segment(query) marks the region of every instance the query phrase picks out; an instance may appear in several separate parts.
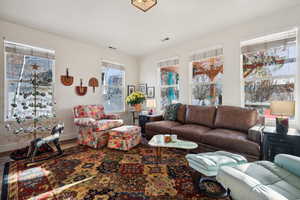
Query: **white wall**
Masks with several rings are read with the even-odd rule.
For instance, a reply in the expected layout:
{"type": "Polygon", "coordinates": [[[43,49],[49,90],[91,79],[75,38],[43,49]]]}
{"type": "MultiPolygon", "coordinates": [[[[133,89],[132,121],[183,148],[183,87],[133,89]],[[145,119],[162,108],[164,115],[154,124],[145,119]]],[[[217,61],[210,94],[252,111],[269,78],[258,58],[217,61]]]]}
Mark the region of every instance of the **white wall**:
{"type": "Polygon", "coordinates": [[[0,132],[0,152],[15,149],[25,145],[30,141],[30,137],[26,136],[15,136],[7,133],[4,127],[3,119],[4,107],[4,67],[3,42],[2,38],[5,37],[6,40],[25,44],[33,46],[54,50],[56,55],[55,70],[56,83],[55,86],[55,97],[57,104],[57,117],[65,123],[65,131],[62,137],[64,139],[69,139],[77,136],[77,131],[73,125],[72,114],[72,107],[79,104],[100,104],[100,90],[96,88],[96,93],[93,93],[90,87],[86,96],[80,97],[75,94],[74,86],[79,84],[79,79],[83,78],[85,85],[91,77],[98,77],[100,80],[100,64],[102,59],[124,64],[126,71],[126,84],[137,84],[139,77],[139,69],[137,63],[136,58],[119,52],[86,44],[51,34],[28,28],[23,26],[10,23],[0,20],[0,44],[0,72],[0,117],[1,121],[0,132]],[[60,76],[65,74],[66,67],[69,67],[70,75],[74,76],[75,80],[73,86],[69,87],[63,86],[60,82],[60,76]]]}
{"type": "MultiPolygon", "coordinates": [[[[213,33],[202,36],[196,39],[193,39],[180,45],[175,46],[158,51],[150,55],[145,56],[139,59],[139,63],[141,67],[140,72],[140,82],[143,82],[156,86],[156,91],[158,91],[159,82],[157,74],[157,62],[168,58],[179,57],[180,61],[180,102],[184,103],[188,103],[191,95],[191,88],[189,84],[189,69],[190,65],[189,60],[191,53],[196,52],[202,49],[206,49],[218,45],[222,45],[224,49],[224,67],[223,90],[223,103],[227,105],[243,106],[241,79],[240,52],[240,42],[273,33],[285,31],[296,27],[300,27],[300,7],[295,7],[295,8],[275,13],[271,15],[263,17],[223,30],[217,31],[213,33]]],[[[299,110],[299,104],[297,104],[297,114],[296,119],[298,127],[300,129],[299,110]]],[[[296,84],[297,100],[300,94],[299,77],[296,84]]],[[[300,71],[298,66],[298,68],[298,78],[300,71]]],[[[157,94],[157,104],[159,94],[157,94]]],[[[300,46],[298,41],[298,43],[298,49],[300,46]]]]}

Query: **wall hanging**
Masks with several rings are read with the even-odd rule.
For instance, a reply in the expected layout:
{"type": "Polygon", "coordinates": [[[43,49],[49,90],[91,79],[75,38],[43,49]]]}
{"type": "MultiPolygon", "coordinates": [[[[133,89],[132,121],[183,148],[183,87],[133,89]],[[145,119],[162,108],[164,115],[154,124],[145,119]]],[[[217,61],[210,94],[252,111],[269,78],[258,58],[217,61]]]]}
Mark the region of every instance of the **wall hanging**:
{"type": "Polygon", "coordinates": [[[83,85],[82,80],[81,78],[80,81],[80,86],[76,86],[76,91],[77,95],[82,96],[86,95],[88,87],[84,86],[81,85],[83,85]]]}
{"type": "Polygon", "coordinates": [[[71,76],[69,76],[69,72],[67,67],[66,71],[66,75],[62,75],[61,77],[61,81],[63,85],[67,86],[71,86],[73,84],[74,78],[71,76]]]}
{"type": "Polygon", "coordinates": [[[93,87],[93,91],[95,94],[95,88],[100,86],[99,85],[98,79],[93,77],[94,78],[90,78],[89,82],[89,86],[92,87],[93,87]]]}

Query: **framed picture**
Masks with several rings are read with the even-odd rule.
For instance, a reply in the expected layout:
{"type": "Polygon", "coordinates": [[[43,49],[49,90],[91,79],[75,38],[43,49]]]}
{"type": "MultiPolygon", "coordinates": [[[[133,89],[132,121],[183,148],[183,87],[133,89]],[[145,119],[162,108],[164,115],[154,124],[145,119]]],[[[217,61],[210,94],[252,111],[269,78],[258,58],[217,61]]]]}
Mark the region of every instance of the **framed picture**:
{"type": "Polygon", "coordinates": [[[147,87],[147,97],[150,98],[155,98],[155,87],[147,87]]]}
{"type": "Polygon", "coordinates": [[[133,85],[128,85],[128,92],[127,96],[128,96],[134,92],[135,92],[135,86],[133,85]]]}
{"type": "Polygon", "coordinates": [[[138,91],[146,95],[147,93],[147,84],[139,84],[138,87],[138,91]]]}

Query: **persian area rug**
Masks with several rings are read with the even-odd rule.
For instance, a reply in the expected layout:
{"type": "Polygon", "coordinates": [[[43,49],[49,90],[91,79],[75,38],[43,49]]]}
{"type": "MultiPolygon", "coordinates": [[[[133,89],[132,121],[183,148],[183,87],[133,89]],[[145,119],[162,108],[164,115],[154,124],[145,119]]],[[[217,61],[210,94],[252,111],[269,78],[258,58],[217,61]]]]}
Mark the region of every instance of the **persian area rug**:
{"type": "MultiPolygon", "coordinates": [[[[10,154],[10,158],[14,160],[19,160],[26,159],[27,157],[28,152],[29,148],[29,146],[26,147],[15,151],[14,151],[10,154]]],[[[47,145],[49,144],[44,144],[40,147],[39,147],[36,154],[37,156],[45,153],[50,153],[54,152],[54,151],[51,146],[47,145]]],[[[34,149],[33,146],[32,147],[32,149],[34,149]]],[[[31,143],[32,146],[33,144],[31,143]]],[[[31,156],[32,152],[30,155],[31,156]]]]}
{"type": "Polygon", "coordinates": [[[198,193],[191,176],[193,172],[188,166],[185,156],[185,152],[174,149],[163,149],[160,164],[156,163],[155,149],[141,145],[127,152],[108,149],[107,148],[96,150],[81,146],[73,147],[64,151],[64,156],[55,159],[44,161],[33,166],[27,167],[24,160],[7,163],[4,172],[2,192],[2,200],[23,200],[27,199],[42,200],[50,199],[59,200],[178,200],[213,200],[198,193]]]}

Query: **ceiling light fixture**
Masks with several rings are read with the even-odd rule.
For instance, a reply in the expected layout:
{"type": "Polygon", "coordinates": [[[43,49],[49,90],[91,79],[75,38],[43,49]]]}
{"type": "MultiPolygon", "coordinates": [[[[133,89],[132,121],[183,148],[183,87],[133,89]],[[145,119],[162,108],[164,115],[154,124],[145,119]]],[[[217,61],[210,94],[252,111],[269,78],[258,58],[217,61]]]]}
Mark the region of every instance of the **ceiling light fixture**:
{"type": "Polygon", "coordinates": [[[164,37],[166,38],[161,39],[161,42],[165,42],[170,40],[170,38],[168,37],[164,37]]]}
{"type": "Polygon", "coordinates": [[[157,0],[131,0],[131,4],[137,8],[145,12],[152,8],[153,7],[157,4],[157,0]]]}
{"type": "Polygon", "coordinates": [[[112,50],[117,50],[117,48],[113,46],[109,46],[108,48],[112,50]]]}

